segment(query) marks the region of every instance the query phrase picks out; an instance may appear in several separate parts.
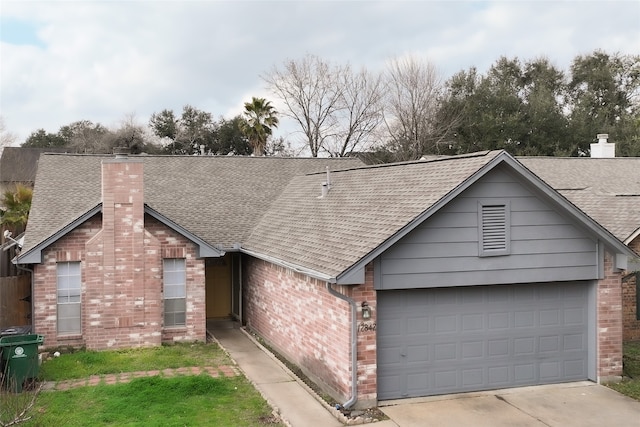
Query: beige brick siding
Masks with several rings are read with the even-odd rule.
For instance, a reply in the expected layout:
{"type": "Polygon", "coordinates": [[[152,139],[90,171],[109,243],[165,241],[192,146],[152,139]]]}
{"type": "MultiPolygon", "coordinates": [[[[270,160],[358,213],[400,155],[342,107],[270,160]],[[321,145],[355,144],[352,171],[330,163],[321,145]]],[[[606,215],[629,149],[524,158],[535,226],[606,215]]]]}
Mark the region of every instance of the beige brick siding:
{"type": "MultiPolygon", "coordinates": [[[[623,316],[623,341],[636,341],[640,340],[640,320],[637,320],[637,287],[635,275],[630,275],[623,281],[622,290],[622,296],[623,302],[622,306],[623,316]]],[[[640,238],[637,238],[628,246],[638,254],[640,251],[640,238]]]]}
{"type": "Polygon", "coordinates": [[[615,270],[613,263],[613,256],[607,251],[604,262],[604,278],[598,282],[597,295],[597,376],[601,379],[622,376],[622,297],[621,274],[615,270]]]}
{"type": "MultiPolygon", "coordinates": [[[[244,290],[244,314],[248,328],[256,332],[280,353],[301,368],[310,377],[341,403],[351,397],[351,317],[349,304],[329,293],[327,283],[261,260],[247,258],[245,262],[244,290]]],[[[375,330],[358,333],[357,341],[358,351],[358,390],[359,400],[372,400],[375,404],[376,392],[376,357],[375,330]]],[[[367,268],[366,284],[354,286],[333,286],[337,291],[355,299],[358,306],[365,300],[375,308],[375,294],[373,290],[373,268],[367,268]]],[[[375,309],[372,318],[368,323],[375,324],[375,309]]],[[[358,311],[358,324],[362,322],[358,311]]]]}
{"type": "Polygon", "coordinates": [[[58,240],[43,251],[43,263],[35,266],[34,301],[34,326],[37,333],[44,334],[46,347],[71,346],[92,349],[122,348],[158,345],[162,342],[206,340],[206,324],[204,260],[196,259],[196,246],[185,238],[144,213],[142,185],[142,163],[115,162],[103,164],[103,211],[58,240]],[[57,263],[64,261],[81,261],[82,286],[81,334],[76,336],[58,336],[56,328],[57,320],[57,298],[56,293],[57,263]],[[185,327],[163,329],[162,268],[162,257],[175,257],[186,258],[187,279],[186,288],[187,321],[185,327]]]}

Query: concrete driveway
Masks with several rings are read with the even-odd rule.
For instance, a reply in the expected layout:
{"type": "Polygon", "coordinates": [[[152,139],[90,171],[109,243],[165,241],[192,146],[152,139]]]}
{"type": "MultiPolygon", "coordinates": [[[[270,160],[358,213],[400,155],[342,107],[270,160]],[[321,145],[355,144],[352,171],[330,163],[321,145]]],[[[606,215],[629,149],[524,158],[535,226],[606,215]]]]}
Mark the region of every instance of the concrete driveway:
{"type": "Polygon", "coordinates": [[[466,426],[481,427],[521,426],[542,427],[565,427],[640,426],[640,402],[622,395],[606,387],[589,382],[572,383],[509,389],[404,400],[382,402],[380,409],[392,419],[384,422],[384,426],[415,427],[462,427],[466,426]]]}

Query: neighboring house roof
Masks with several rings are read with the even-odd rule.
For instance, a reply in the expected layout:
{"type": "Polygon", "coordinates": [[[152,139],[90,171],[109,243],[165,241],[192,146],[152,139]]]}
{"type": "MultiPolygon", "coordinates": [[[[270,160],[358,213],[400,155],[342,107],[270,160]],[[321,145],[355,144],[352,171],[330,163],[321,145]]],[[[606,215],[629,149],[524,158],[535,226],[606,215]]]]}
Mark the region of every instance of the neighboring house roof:
{"type": "Polygon", "coordinates": [[[0,158],[0,182],[7,183],[15,182],[26,183],[34,183],[38,166],[38,160],[41,154],[47,152],[59,152],[63,149],[55,148],[33,148],[11,147],[5,147],[0,158]]]}
{"type": "Polygon", "coordinates": [[[316,276],[330,280],[339,278],[355,268],[361,268],[395,242],[498,164],[504,163],[518,172],[562,209],[570,211],[582,225],[627,256],[633,255],[623,244],[530,172],[504,151],[490,151],[457,156],[427,159],[416,162],[389,164],[331,173],[331,188],[327,196],[320,198],[323,175],[312,175],[295,177],[272,206],[278,208],[267,211],[243,245],[244,250],[258,255],[266,254],[287,264],[303,266],[316,276]]]}
{"type": "MultiPolygon", "coordinates": [[[[253,227],[293,176],[311,172],[323,171],[328,166],[335,169],[361,166],[362,162],[356,159],[322,159],[215,156],[131,156],[144,162],[145,204],[150,208],[178,226],[199,237],[211,245],[224,249],[230,249],[239,244],[247,237],[253,227]]],[[[21,257],[29,251],[79,219],[86,218],[86,214],[101,207],[101,162],[114,156],[72,155],[44,154],[40,158],[32,206],[21,257]]]]}
{"type": "Polygon", "coordinates": [[[620,240],[628,244],[640,233],[640,158],[625,157],[613,158],[520,157],[516,159],[574,204],[610,231],[620,240]]]}

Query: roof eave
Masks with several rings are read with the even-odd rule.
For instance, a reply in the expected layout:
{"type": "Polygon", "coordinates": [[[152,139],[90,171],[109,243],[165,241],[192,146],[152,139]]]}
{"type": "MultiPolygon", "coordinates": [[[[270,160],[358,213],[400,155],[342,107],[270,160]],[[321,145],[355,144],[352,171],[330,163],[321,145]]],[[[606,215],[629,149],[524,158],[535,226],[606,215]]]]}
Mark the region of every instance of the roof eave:
{"type": "Polygon", "coordinates": [[[337,283],[336,277],[322,272],[285,261],[281,259],[258,252],[246,248],[242,248],[239,250],[243,253],[270,263],[279,266],[286,268],[305,275],[309,277],[324,281],[333,284],[337,283]]]}
{"type": "Polygon", "coordinates": [[[74,229],[98,213],[100,213],[102,209],[102,204],[100,203],[63,227],[53,234],[25,252],[18,255],[15,259],[15,264],[38,264],[42,263],[42,251],[47,247],[54,243],[74,229]]]}
{"type": "MultiPolygon", "coordinates": [[[[38,264],[42,263],[42,251],[47,247],[54,243],[74,229],[98,213],[102,212],[102,203],[100,203],[41,242],[36,245],[32,248],[16,257],[15,264],[38,264]]],[[[198,249],[197,258],[211,257],[222,257],[225,253],[225,251],[209,244],[205,241],[146,205],[145,206],[145,213],[151,216],[197,245],[198,249]]]]}
{"type": "Polygon", "coordinates": [[[199,258],[214,257],[215,258],[224,256],[225,252],[223,249],[215,247],[189,231],[183,227],[164,216],[157,211],[145,204],[145,213],[149,215],[186,238],[198,246],[198,252],[197,257],[199,258]]]}

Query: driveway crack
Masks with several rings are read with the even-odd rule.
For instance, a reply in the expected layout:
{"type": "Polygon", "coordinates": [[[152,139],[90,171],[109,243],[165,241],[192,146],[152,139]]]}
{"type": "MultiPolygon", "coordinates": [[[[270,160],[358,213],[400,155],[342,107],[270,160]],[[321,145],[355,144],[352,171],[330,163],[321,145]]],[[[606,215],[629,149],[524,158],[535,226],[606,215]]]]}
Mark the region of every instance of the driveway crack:
{"type": "Polygon", "coordinates": [[[521,412],[526,414],[532,418],[538,421],[544,425],[548,427],[552,427],[552,425],[545,422],[541,419],[540,418],[535,416],[535,415],[523,410],[519,407],[515,405],[508,401],[505,397],[498,395],[494,395],[498,400],[502,401],[511,406],[515,409],[521,412]]]}

